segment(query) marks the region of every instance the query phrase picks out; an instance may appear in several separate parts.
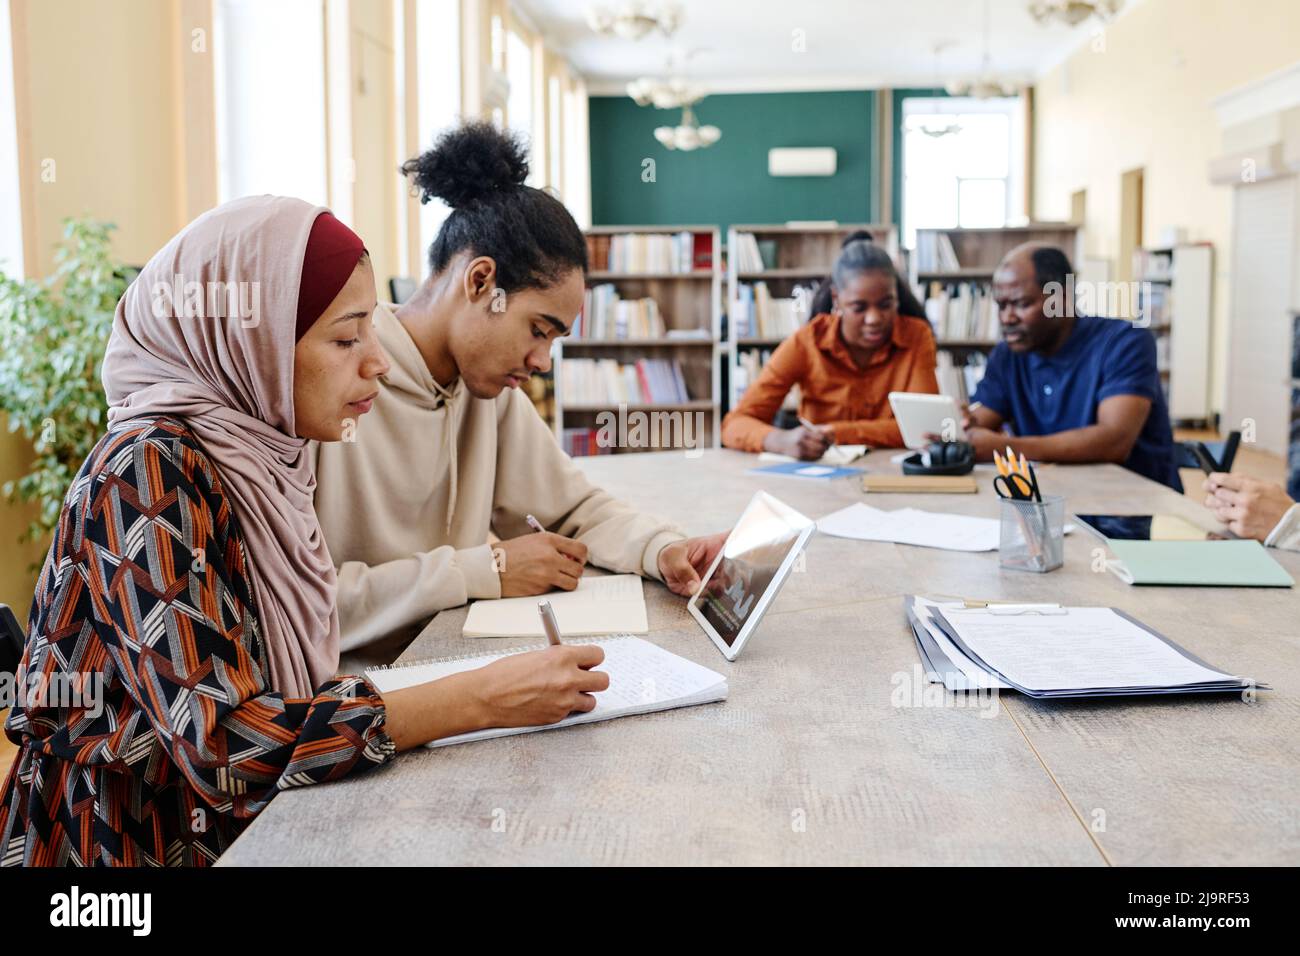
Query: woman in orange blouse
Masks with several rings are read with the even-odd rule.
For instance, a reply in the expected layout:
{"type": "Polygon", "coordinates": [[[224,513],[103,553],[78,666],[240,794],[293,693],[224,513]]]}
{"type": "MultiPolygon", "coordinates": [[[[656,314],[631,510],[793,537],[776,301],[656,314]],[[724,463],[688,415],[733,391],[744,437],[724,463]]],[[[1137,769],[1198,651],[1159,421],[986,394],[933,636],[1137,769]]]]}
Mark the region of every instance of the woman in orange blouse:
{"type": "Polygon", "coordinates": [[[762,372],[722,423],[722,442],[728,447],[751,452],[772,451],[807,460],[819,459],[831,442],[900,448],[902,439],[887,399],[891,391],[937,393],[935,340],[927,320],[899,313],[900,302],[907,302],[915,312],[915,299],[897,273],[886,250],[859,239],[845,245],[832,272],[832,312],[817,315],[779,346],[762,372]],[[771,424],[791,386],[800,386],[799,416],[819,428],[778,429],[771,424]]]}

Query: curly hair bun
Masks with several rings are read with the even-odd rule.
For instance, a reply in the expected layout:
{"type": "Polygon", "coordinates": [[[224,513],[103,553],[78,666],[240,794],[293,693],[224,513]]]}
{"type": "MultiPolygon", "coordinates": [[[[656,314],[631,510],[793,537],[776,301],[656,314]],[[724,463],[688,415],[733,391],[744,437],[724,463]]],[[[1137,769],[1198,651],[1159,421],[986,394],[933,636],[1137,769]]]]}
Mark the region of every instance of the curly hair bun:
{"type": "Polygon", "coordinates": [[[400,169],[420,191],[420,201],[427,204],[433,196],[439,198],[453,208],[460,208],[523,184],[528,174],[528,150],[519,138],[499,130],[488,122],[472,122],[444,131],[430,149],[404,163],[400,169]]]}

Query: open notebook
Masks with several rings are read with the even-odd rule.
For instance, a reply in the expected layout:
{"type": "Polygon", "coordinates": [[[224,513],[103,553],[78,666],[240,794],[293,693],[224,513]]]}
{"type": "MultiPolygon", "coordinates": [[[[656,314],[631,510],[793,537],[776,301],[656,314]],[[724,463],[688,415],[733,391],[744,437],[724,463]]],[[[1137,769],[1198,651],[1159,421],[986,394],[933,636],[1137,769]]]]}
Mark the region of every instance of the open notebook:
{"type": "Polygon", "coordinates": [[[584,575],[579,581],[577,589],[571,592],[561,591],[535,596],[476,601],[469,609],[462,632],[464,637],[545,637],[538,611],[539,601],[550,601],[561,634],[565,636],[597,636],[626,633],[643,634],[649,631],[641,578],[636,575],[599,575],[584,575]]]}
{"type": "MultiPolygon", "coordinates": [[[[721,674],[667,651],[643,639],[628,634],[615,637],[574,643],[594,643],[604,648],[605,659],[596,669],[610,674],[610,688],[595,695],[597,703],[593,711],[574,714],[556,723],[538,726],[487,729],[432,741],[425,746],[432,748],[476,740],[538,731],[724,700],[728,693],[726,678],[721,674]]],[[[516,648],[485,654],[367,669],[366,675],[381,693],[436,680],[453,674],[478,668],[506,656],[540,648],[516,648]]]]}

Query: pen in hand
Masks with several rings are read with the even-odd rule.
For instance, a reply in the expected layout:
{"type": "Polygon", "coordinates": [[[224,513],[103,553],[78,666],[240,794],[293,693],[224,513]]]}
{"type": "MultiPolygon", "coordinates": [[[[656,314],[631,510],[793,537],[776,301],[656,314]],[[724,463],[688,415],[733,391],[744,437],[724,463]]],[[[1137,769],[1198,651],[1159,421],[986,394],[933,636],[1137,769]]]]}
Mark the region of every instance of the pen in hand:
{"type": "Polygon", "coordinates": [[[802,416],[798,416],[798,420],[803,427],[809,430],[823,434],[827,438],[830,447],[836,447],[836,442],[833,432],[816,425],[812,423],[802,416]]]}
{"type": "Polygon", "coordinates": [[[544,631],[550,645],[555,646],[562,644],[559,628],[553,610],[549,601],[543,601],[538,603],[538,609],[544,631]]]}
{"type": "MultiPolygon", "coordinates": [[[[535,533],[545,533],[545,529],[532,513],[525,515],[527,524],[530,526],[535,533]]],[[[571,560],[579,560],[570,555],[565,555],[571,560]]]]}

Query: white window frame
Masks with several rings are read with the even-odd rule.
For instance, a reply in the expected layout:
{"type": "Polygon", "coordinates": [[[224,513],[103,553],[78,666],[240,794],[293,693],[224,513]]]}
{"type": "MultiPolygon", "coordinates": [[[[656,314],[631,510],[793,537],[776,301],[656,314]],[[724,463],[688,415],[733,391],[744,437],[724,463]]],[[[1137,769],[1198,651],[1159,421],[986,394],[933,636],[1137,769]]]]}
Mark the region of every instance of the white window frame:
{"type": "MultiPolygon", "coordinates": [[[[899,187],[901,192],[900,213],[900,234],[904,240],[915,232],[909,228],[907,202],[907,129],[909,117],[939,114],[962,114],[989,113],[1006,115],[1008,119],[1008,173],[1006,177],[1005,224],[1012,225],[1024,221],[1026,213],[1024,206],[1025,158],[1025,114],[1021,96],[992,99],[978,99],[970,97],[912,96],[903,99],[901,128],[895,133],[901,138],[899,187]]],[[[994,180],[1000,177],[958,177],[958,211],[960,207],[960,185],[963,179],[994,180]]]]}

